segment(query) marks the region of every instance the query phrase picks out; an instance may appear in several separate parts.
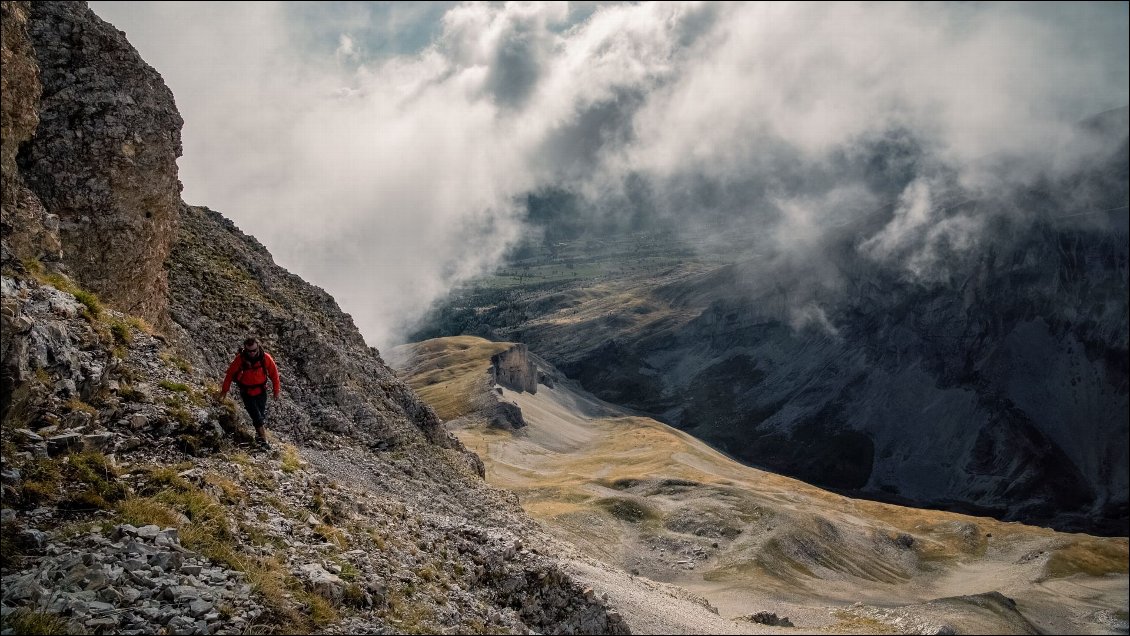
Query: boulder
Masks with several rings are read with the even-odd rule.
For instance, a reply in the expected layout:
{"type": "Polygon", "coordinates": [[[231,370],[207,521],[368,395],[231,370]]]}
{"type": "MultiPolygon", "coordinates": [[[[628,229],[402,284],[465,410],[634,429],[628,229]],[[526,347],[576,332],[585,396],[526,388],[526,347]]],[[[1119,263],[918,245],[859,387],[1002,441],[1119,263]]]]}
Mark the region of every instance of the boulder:
{"type": "Polygon", "coordinates": [[[329,572],[320,563],[311,563],[300,566],[300,575],[306,582],[308,587],[316,593],[333,602],[339,602],[342,598],[344,592],[345,584],[341,578],[329,572]]]}

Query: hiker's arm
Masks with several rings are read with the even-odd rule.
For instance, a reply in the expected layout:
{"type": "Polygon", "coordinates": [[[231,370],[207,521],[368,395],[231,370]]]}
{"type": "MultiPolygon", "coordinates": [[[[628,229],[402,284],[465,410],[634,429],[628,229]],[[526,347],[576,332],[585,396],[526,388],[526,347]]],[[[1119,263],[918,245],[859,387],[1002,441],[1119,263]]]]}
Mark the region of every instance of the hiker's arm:
{"type": "Polygon", "coordinates": [[[232,382],[236,374],[240,368],[240,358],[237,356],[230,365],[225,377],[219,396],[221,399],[226,396],[230,388],[232,382]]]}
{"type": "Polygon", "coordinates": [[[274,399],[278,399],[280,391],[280,380],[278,370],[273,358],[269,354],[265,354],[265,366],[269,377],[273,384],[274,399]]]}

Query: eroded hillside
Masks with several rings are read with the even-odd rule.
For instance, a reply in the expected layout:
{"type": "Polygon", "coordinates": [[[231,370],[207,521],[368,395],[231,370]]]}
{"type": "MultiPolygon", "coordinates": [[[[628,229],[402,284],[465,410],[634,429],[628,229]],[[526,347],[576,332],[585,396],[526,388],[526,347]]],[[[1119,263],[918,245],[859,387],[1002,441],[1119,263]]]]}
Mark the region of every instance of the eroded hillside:
{"type": "Polygon", "coordinates": [[[727,617],[747,616],[755,608],[790,616],[798,629],[847,631],[869,624],[869,631],[932,633],[946,625],[960,633],[1108,633],[1125,628],[1127,541],[1059,533],[1039,527],[847,498],[789,478],[744,466],[685,433],[599,400],[539,359],[536,364],[544,382],[532,393],[495,384],[490,359],[512,345],[465,336],[431,340],[406,346],[393,352],[406,377],[425,399],[446,409],[457,435],[486,461],[487,482],[517,492],[525,510],[557,534],[591,555],[652,580],[673,583],[704,596],[727,617]],[[497,423],[492,405],[499,400],[518,406],[526,425],[516,429],[497,423]]]}

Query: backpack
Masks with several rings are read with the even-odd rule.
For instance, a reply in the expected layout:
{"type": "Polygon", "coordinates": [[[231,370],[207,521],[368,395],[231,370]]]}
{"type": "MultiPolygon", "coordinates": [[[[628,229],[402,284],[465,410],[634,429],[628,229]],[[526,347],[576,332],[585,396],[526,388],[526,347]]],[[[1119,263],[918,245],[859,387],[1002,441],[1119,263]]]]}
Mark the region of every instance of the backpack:
{"type": "Polygon", "coordinates": [[[240,371],[236,377],[236,381],[243,392],[256,396],[261,391],[266,390],[269,380],[265,367],[265,360],[266,352],[261,350],[260,354],[256,360],[249,360],[244,353],[240,351],[241,365],[240,371]]]}

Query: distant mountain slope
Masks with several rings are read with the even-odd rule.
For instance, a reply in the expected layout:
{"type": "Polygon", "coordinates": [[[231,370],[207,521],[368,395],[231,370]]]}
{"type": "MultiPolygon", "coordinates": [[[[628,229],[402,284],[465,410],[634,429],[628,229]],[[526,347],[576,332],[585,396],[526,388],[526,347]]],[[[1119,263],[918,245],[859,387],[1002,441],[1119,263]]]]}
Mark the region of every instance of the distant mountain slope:
{"type": "Polygon", "coordinates": [[[1096,602],[1115,610],[1125,602],[1125,539],[1099,539],[939,511],[918,510],[840,496],[791,479],[740,464],[685,433],[598,400],[540,359],[531,358],[544,380],[533,393],[491,384],[491,356],[512,345],[463,336],[407,344],[392,353],[408,380],[429,402],[467,405],[448,426],[486,462],[488,482],[517,492],[524,508],[558,534],[594,556],[652,580],[675,583],[704,596],[726,616],[749,614],[751,608],[765,608],[790,617],[799,629],[844,630],[860,617],[842,610],[853,602],[880,603],[890,611],[870,631],[889,625],[902,632],[918,629],[887,622],[899,618],[950,626],[960,633],[1024,633],[1031,629],[1072,632],[1105,629],[1087,619],[1062,621],[1066,615],[1085,616],[1096,602]],[[1095,578],[1077,577],[1087,593],[1060,579],[1059,564],[1079,551],[1105,561],[1122,574],[1095,578]],[[981,607],[972,613],[931,599],[981,594],[993,589],[1016,601],[1020,614],[988,612],[987,597],[965,607],[981,607]],[[497,425],[485,393],[518,406],[526,425],[517,429],[497,425]]]}
{"type": "MultiPolygon", "coordinates": [[[[939,216],[967,214],[986,219],[979,247],[948,256],[934,276],[922,278],[864,256],[856,236],[871,236],[888,221],[889,207],[856,222],[819,254],[825,273],[814,278],[803,262],[781,266],[783,256],[767,250],[728,261],[708,243],[689,255],[687,240],[643,234],[559,243],[540,261],[526,258],[458,293],[435,310],[417,337],[469,334],[523,342],[603,399],[655,415],[746,462],[846,492],[1103,534],[1130,534],[1128,439],[1130,372],[1128,365],[1128,195],[1127,108],[1093,117],[1079,127],[1079,136],[1105,139],[1105,150],[1073,174],[976,198],[957,196],[935,203],[939,216]]],[[[757,240],[738,229],[731,245],[757,240]]]]}

